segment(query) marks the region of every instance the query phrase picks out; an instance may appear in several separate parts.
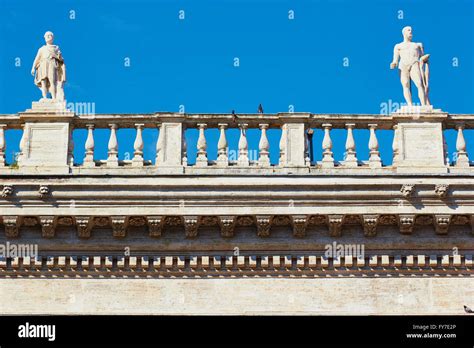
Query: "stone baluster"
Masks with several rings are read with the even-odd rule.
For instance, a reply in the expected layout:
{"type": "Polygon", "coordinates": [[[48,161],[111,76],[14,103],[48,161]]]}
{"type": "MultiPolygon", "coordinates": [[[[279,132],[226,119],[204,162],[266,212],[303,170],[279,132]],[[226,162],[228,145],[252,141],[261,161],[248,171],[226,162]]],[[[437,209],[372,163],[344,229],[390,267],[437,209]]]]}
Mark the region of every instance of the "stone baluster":
{"type": "Polygon", "coordinates": [[[187,166],[188,162],[187,151],[186,130],[186,126],[184,125],[182,125],[182,145],[182,153],[181,162],[183,166],[187,166]]]}
{"type": "Polygon", "coordinates": [[[306,136],[305,140],[306,140],[305,146],[306,156],[305,161],[307,166],[311,166],[312,162],[314,161],[313,150],[313,139],[314,131],[312,128],[308,128],[307,132],[305,132],[306,136]]]}
{"type": "Polygon", "coordinates": [[[161,123],[157,123],[158,133],[158,135],[156,147],[156,153],[155,166],[157,166],[160,164],[158,163],[163,163],[163,154],[164,156],[163,149],[163,141],[164,137],[162,133],[161,123]]]}
{"type": "Polygon", "coordinates": [[[4,167],[5,165],[5,153],[6,145],[5,136],[5,132],[6,124],[0,124],[0,167],[4,167]]]}
{"type": "Polygon", "coordinates": [[[94,157],[94,151],[95,145],[94,138],[94,134],[93,134],[95,126],[94,124],[87,124],[86,126],[88,130],[88,134],[85,145],[85,155],[83,163],[83,166],[88,167],[93,167],[95,166],[94,157]]]}
{"type": "Polygon", "coordinates": [[[394,125],[393,127],[394,131],[393,144],[392,142],[393,155],[392,166],[396,166],[399,160],[399,132],[398,125],[394,125]]]}
{"type": "Polygon", "coordinates": [[[144,145],[142,135],[142,130],[144,126],[144,124],[135,124],[135,126],[137,130],[136,137],[134,143],[134,156],[132,160],[132,166],[137,167],[142,167],[143,165],[143,151],[144,145]]]}
{"type": "Polygon", "coordinates": [[[240,136],[238,146],[239,152],[238,161],[238,165],[241,166],[249,166],[248,149],[248,142],[246,136],[246,130],[248,126],[248,124],[239,124],[240,130],[240,136]]]}
{"type": "Polygon", "coordinates": [[[19,154],[17,155],[16,162],[19,164],[23,161],[24,157],[24,151],[25,153],[27,139],[26,128],[27,127],[23,126],[23,131],[21,139],[19,145],[19,154]]]}
{"type": "Polygon", "coordinates": [[[349,167],[357,167],[358,165],[358,160],[356,156],[356,148],[355,141],[353,135],[353,129],[355,126],[355,124],[351,123],[347,124],[346,123],[347,133],[346,143],[345,146],[346,150],[346,154],[344,162],[344,166],[349,167]]]}
{"type": "Polygon", "coordinates": [[[375,131],[377,127],[377,124],[369,124],[370,132],[369,144],[368,146],[370,151],[369,164],[370,168],[379,168],[383,165],[381,165],[381,160],[379,154],[378,147],[379,149],[378,141],[376,136],[375,131]]]}
{"type": "Polygon", "coordinates": [[[74,167],[74,148],[73,133],[73,129],[71,125],[69,136],[67,160],[71,168],[74,167]]]}
{"type": "Polygon", "coordinates": [[[446,138],[443,133],[442,135],[443,141],[443,145],[444,161],[446,166],[450,166],[451,161],[450,160],[448,148],[446,140],[446,138]]]}
{"type": "Polygon", "coordinates": [[[268,140],[266,131],[269,127],[269,124],[259,124],[259,126],[261,130],[261,135],[259,143],[259,159],[258,164],[261,166],[268,166],[270,165],[269,152],[269,147],[270,145],[268,140]]]}
{"type": "Polygon", "coordinates": [[[458,131],[457,135],[456,146],[457,153],[456,156],[456,164],[454,164],[458,167],[469,167],[469,159],[468,155],[466,151],[466,144],[463,132],[465,125],[461,123],[460,124],[456,124],[456,127],[458,131]]]}
{"type": "Polygon", "coordinates": [[[224,123],[219,123],[218,126],[220,130],[220,136],[218,142],[218,152],[217,165],[220,166],[228,166],[229,162],[228,157],[228,144],[225,131],[228,126],[228,124],[224,123]]]}
{"type": "Polygon", "coordinates": [[[309,150],[309,136],[308,132],[312,131],[310,127],[307,131],[305,128],[304,133],[304,160],[305,166],[310,166],[311,164],[311,162],[309,150]]]}
{"type": "Polygon", "coordinates": [[[201,123],[199,125],[198,123],[199,131],[199,136],[197,144],[197,148],[198,152],[197,153],[196,166],[207,166],[208,164],[207,151],[207,144],[204,131],[207,127],[207,124],[201,123]]]}
{"type": "Polygon", "coordinates": [[[332,141],[330,135],[330,131],[333,125],[329,124],[321,124],[324,129],[324,136],[322,144],[323,154],[322,164],[322,168],[330,168],[334,167],[334,161],[332,149],[332,141]]]}
{"type": "Polygon", "coordinates": [[[110,124],[111,131],[109,140],[108,145],[108,151],[107,166],[112,167],[118,167],[118,143],[116,133],[117,128],[118,128],[117,124],[110,124]]]}
{"type": "Polygon", "coordinates": [[[284,166],[286,163],[287,140],[287,134],[286,130],[287,126],[288,125],[284,124],[281,127],[282,133],[281,131],[281,136],[279,144],[280,150],[279,166],[284,166]]]}

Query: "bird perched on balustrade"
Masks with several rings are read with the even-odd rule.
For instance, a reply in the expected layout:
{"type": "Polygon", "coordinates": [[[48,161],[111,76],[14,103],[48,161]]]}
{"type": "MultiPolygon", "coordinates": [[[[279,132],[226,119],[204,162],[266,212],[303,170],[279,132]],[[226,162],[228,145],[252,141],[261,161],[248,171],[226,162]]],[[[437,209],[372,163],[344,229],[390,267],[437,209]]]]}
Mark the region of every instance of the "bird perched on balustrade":
{"type": "Polygon", "coordinates": [[[262,104],[259,104],[258,109],[258,113],[263,114],[264,112],[262,104]]]}

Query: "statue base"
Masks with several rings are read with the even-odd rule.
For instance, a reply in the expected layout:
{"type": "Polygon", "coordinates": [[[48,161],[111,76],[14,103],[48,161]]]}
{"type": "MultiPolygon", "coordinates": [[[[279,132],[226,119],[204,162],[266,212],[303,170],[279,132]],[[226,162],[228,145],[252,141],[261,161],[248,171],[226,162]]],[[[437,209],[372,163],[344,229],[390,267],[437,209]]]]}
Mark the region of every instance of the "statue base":
{"type": "Polygon", "coordinates": [[[403,105],[396,111],[392,113],[395,114],[407,114],[411,115],[416,114],[424,114],[441,113],[445,113],[440,109],[434,109],[432,105],[413,105],[411,106],[407,105],[403,105]]]}
{"type": "Polygon", "coordinates": [[[41,98],[40,100],[31,104],[31,109],[28,109],[22,113],[33,114],[56,114],[67,116],[74,116],[74,112],[66,108],[66,101],[62,101],[51,99],[45,98],[41,98]]]}

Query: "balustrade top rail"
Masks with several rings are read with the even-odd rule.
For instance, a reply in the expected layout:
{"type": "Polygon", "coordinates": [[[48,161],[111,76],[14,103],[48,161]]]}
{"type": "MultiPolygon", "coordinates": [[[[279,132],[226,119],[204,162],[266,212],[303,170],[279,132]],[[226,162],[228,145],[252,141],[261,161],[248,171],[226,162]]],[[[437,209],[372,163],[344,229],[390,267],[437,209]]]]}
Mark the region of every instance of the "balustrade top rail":
{"type": "MultiPolygon", "coordinates": [[[[259,124],[266,123],[271,128],[276,128],[285,123],[304,123],[311,127],[321,127],[326,123],[331,124],[332,128],[345,128],[347,123],[354,123],[354,128],[365,127],[371,123],[377,124],[377,129],[392,129],[397,122],[406,118],[413,119],[414,115],[392,114],[388,115],[372,114],[340,114],[290,113],[262,114],[254,114],[194,113],[155,112],[157,113],[133,113],[83,114],[76,115],[71,121],[74,128],[86,128],[88,124],[93,124],[97,128],[107,128],[112,124],[116,124],[121,128],[134,128],[137,123],[142,124],[146,128],[154,127],[158,124],[164,122],[182,122],[188,127],[196,127],[200,123],[204,123],[209,127],[217,128],[220,123],[225,123],[230,127],[245,123],[250,128],[258,128],[259,124]]],[[[446,119],[440,120],[445,128],[456,128],[456,124],[463,124],[465,129],[474,129],[474,114],[447,114],[446,119]]],[[[6,129],[21,129],[24,122],[20,114],[0,114],[0,124],[4,124],[6,129]]],[[[423,118],[428,117],[423,114],[423,118]]],[[[39,122],[42,117],[38,117],[39,122]]]]}

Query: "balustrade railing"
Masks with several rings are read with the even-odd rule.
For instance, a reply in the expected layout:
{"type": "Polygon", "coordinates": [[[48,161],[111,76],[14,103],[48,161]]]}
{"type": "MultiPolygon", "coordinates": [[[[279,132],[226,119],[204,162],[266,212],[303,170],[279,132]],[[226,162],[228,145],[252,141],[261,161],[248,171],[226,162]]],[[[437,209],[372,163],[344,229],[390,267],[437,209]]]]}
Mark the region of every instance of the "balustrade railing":
{"type": "MultiPolygon", "coordinates": [[[[69,125],[66,149],[55,148],[50,151],[66,151],[70,159],[74,151],[73,135],[75,130],[84,129],[87,135],[84,145],[83,158],[65,164],[72,170],[78,168],[82,170],[104,168],[116,169],[150,167],[174,168],[203,170],[207,168],[263,168],[306,168],[312,170],[352,170],[358,169],[377,170],[395,169],[404,165],[408,172],[424,152],[429,160],[433,156],[433,163],[437,161],[432,152],[443,151],[443,163],[437,167],[444,166],[448,169],[472,170],[474,166],[469,157],[466,139],[474,143],[474,115],[446,115],[440,117],[400,115],[365,115],[288,113],[274,114],[191,114],[157,113],[130,115],[110,114],[78,115],[66,120],[57,121],[69,125]],[[117,135],[118,130],[134,128],[133,157],[126,160],[119,160],[120,140],[117,135]],[[392,156],[392,163],[382,163],[378,135],[379,130],[393,131],[392,156]],[[97,129],[108,129],[107,158],[97,159],[95,133],[97,129]],[[332,133],[336,129],[345,130],[344,159],[337,161],[333,151],[334,140],[332,133]],[[453,130],[457,133],[453,161],[445,158],[447,150],[442,130],[453,130]],[[230,156],[228,133],[230,129],[237,129],[239,134],[236,156],[230,156]],[[248,129],[255,129],[259,132],[258,149],[249,150],[248,129]],[[149,129],[157,130],[158,136],[155,144],[146,144],[142,132],[149,129]],[[212,130],[218,133],[218,142],[212,142],[213,152],[218,156],[210,160],[208,134],[212,130]],[[366,144],[357,143],[353,133],[361,130],[369,131],[369,138],[366,144]],[[199,134],[195,143],[187,144],[186,133],[188,129],[196,129],[199,134]],[[270,142],[267,133],[276,130],[281,133],[279,142],[270,142]],[[150,152],[150,145],[155,149],[154,160],[145,159],[145,147],[150,152]],[[362,161],[357,151],[364,146],[368,151],[368,159],[362,161]],[[323,134],[320,144],[316,143],[315,130],[323,134]],[[316,159],[312,154],[318,146],[322,155],[316,159]],[[196,158],[188,158],[194,151],[196,158]],[[188,151],[190,145],[196,150],[188,151]],[[429,138],[433,131],[433,139],[429,138]]],[[[25,158],[25,152],[45,151],[48,138],[41,137],[41,145],[35,145],[34,133],[25,131],[19,144],[18,164],[6,161],[6,132],[12,129],[23,129],[27,123],[37,124],[43,120],[22,119],[21,115],[0,115],[0,167],[2,171],[13,168],[17,170],[29,165],[25,158]]],[[[421,161],[421,167],[430,168],[430,163],[421,161]]],[[[44,165],[48,166],[46,155],[44,165]]]]}

